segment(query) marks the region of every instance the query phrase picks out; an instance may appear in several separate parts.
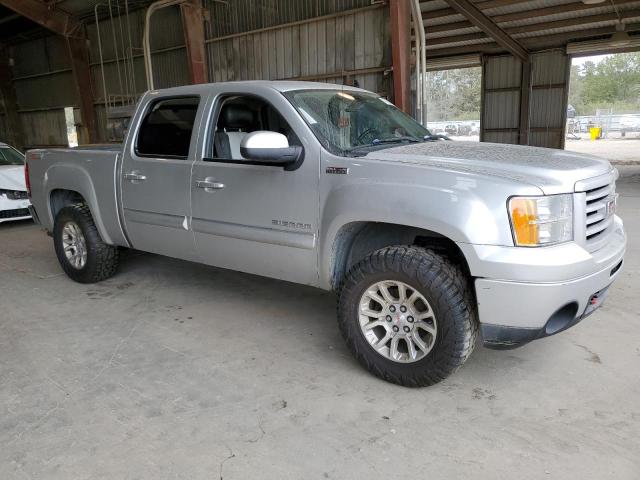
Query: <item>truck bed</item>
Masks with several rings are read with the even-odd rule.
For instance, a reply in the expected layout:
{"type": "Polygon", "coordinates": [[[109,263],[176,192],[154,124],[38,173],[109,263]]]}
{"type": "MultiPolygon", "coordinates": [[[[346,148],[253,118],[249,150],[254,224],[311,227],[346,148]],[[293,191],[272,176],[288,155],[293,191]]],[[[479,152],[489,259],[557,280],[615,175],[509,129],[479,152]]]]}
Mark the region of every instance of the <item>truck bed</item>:
{"type": "Polygon", "coordinates": [[[86,145],[70,148],[71,150],[80,151],[110,151],[121,152],[123,148],[123,144],[119,143],[110,143],[108,144],[100,144],[86,145]]]}
{"type": "Polygon", "coordinates": [[[111,244],[128,246],[121,224],[118,206],[119,190],[117,170],[120,166],[118,161],[123,145],[114,144],[67,148],[30,150],[27,155],[31,187],[32,203],[37,213],[40,222],[47,230],[52,231],[56,210],[51,199],[60,194],[60,190],[74,192],[82,196],[90,208],[99,231],[104,240],[111,244]]]}

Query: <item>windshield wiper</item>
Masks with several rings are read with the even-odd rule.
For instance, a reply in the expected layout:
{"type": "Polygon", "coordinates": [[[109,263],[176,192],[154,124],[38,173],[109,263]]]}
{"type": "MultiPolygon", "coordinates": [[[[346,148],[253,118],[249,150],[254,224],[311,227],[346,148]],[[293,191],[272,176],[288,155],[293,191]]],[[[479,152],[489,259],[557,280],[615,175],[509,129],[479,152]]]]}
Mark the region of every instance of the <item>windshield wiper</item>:
{"type": "Polygon", "coordinates": [[[426,141],[436,141],[442,139],[448,141],[452,141],[451,138],[445,135],[437,134],[428,134],[430,135],[426,135],[422,138],[426,141]]]}
{"type": "Polygon", "coordinates": [[[347,150],[346,151],[357,156],[363,156],[356,151],[362,150],[366,151],[368,149],[387,144],[393,144],[406,142],[413,143],[421,143],[426,140],[416,137],[410,136],[401,136],[397,137],[393,137],[384,139],[374,139],[371,143],[367,144],[358,145],[347,150]]]}
{"type": "Polygon", "coordinates": [[[374,139],[371,143],[358,145],[351,148],[348,150],[351,151],[369,148],[374,147],[380,145],[398,143],[406,142],[417,143],[425,141],[419,138],[410,136],[403,136],[399,137],[394,137],[383,139],[374,139]]]}
{"type": "Polygon", "coordinates": [[[371,144],[374,145],[389,143],[397,143],[405,141],[416,143],[422,142],[423,140],[419,138],[411,136],[397,136],[399,137],[394,137],[383,139],[374,139],[371,144]]]}

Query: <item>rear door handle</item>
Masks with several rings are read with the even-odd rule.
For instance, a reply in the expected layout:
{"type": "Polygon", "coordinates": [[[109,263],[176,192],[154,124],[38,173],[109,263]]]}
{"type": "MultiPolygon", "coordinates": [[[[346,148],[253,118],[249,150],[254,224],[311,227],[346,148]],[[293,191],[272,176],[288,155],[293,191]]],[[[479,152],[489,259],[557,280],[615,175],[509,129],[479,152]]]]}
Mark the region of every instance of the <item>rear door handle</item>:
{"type": "Polygon", "coordinates": [[[196,186],[196,187],[205,189],[206,191],[213,190],[217,190],[225,188],[225,184],[208,180],[199,180],[195,182],[196,186]]]}
{"type": "Polygon", "coordinates": [[[129,180],[132,183],[137,183],[144,182],[147,178],[146,176],[139,173],[140,172],[133,171],[132,172],[126,173],[122,176],[125,180],[129,180]]]}

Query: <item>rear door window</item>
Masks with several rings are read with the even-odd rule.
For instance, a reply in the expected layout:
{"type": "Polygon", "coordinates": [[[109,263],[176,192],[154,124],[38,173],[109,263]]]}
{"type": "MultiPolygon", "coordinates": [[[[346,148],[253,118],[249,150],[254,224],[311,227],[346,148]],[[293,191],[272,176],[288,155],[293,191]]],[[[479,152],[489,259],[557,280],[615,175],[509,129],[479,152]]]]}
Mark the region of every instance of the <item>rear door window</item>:
{"type": "Polygon", "coordinates": [[[171,158],[186,159],[189,154],[189,149],[195,120],[200,98],[195,96],[191,97],[164,98],[153,103],[147,112],[140,126],[137,138],[136,149],[137,155],[158,158],[171,158]]]}

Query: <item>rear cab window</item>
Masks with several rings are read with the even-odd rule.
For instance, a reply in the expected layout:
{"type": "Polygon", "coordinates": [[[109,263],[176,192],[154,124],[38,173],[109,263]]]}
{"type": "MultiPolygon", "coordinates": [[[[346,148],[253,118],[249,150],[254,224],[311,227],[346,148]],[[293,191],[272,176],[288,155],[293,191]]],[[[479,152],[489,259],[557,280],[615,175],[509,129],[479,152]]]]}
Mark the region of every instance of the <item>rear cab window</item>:
{"type": "Polygon", "coordinates": [[[136,155],[144,157],[179,159],[187,159],[189,152],[194,125],[200,100],[200,96],[184,96],[182,97],[166,97],[151,103],[139,127],[135,148],[136,155]]]}

